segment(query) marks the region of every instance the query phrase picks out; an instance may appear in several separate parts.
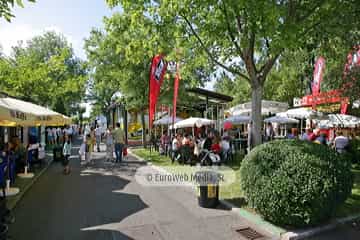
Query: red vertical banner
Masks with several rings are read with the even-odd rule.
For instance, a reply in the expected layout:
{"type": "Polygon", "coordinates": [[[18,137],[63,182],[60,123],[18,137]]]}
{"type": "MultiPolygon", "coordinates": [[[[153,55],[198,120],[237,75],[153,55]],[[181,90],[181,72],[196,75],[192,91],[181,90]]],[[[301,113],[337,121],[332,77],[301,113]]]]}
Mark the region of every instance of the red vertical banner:
{"type": "Polygon", "coordinates": [[[313,95],[317,95],[320,91],[320,88],[323,77],[323,73],[325,68],[325,60],[323,57],[319,57],[316,61],[313,76],[312,89],[312,93],[313,95]]]}
{"type": "Polygon", "coordinates": [[[174,82],[174,88],[173,105],[173,112],[172,121],[173,125],[175,123],[176,115],[177,102],[178,92],[180,78],[178,68],[177,69],[176,74],[174,82]]]}
{"type": "Polygon", "coordinates": [[[153,57],[150,71],[149,86],[149,127],[151,130],[154,119],[156,107],[157,99],[159,95],[161,86],[164,78],[165,72],[166,74],[167,65],[166,61],[163,59],[163,55],[160,54],[153,57]]]}

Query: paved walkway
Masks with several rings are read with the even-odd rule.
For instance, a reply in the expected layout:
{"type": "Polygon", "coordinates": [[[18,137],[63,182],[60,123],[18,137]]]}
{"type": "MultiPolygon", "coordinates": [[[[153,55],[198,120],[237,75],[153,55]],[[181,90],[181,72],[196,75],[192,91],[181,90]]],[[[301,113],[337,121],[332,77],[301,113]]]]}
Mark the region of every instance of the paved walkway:
{"type": "MultiPolygon", "coordinates": [[[[87,167],[80,166],[78,158],[71,159],[72,173],[66,177],[62,173],[62,168],[60,164],[54,163],[29,191],[14,210],[16,221],[10,228],[10,235],[17,240],[58,240],[71,239],[78,240],[109,239],[114,240],[123,239],[150,240],[169,239],[173,240],[192,239],[220,240],[243,239],[235,230],[240,227],[249,226],[249,223],[241,219],[234,213],[225,209],[204,209],[199,207],[192,189],[185,187],[145,187],[138,184],[134,179],[135,170],[142,165],[136,159],[129,157],[128,162],[120,165],[104,162],[105,152],[95,154],[95,165],[87,167]]],[[[77,144],[72,151],[74,155],[78,150],[77,144]]]]}

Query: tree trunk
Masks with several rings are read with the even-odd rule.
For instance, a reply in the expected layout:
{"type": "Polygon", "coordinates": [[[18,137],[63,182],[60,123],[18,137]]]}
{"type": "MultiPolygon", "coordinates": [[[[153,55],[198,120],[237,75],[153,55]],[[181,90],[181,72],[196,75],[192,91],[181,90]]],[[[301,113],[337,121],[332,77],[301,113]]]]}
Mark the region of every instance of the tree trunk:
{"type": "Polygon", "coordinates": [[[143,108],[141,111],[141,116],[142,132],[142,143],[144,147],[145,149],[146,147],[146,133],[145,118],[145,113],[144,115],[145,110],[143,108]]]}
{"type": "Polygon", "coordinates": [[[262,143],[262,137],[261,130],[262,126],[261,105],[263,90],[263,86],[260,84],[253,84],[252,89],[251,116],[252,125],[251,123],[250,145],[250,149],[262,143]]]}

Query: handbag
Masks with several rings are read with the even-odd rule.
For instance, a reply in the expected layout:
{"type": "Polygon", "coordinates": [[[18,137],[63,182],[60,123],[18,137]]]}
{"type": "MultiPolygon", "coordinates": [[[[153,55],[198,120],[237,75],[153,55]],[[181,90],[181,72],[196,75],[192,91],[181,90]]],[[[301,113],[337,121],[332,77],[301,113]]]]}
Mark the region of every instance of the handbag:
{"type": "Polygon", "coordinates": [[[123,150],[123,156],[127,156],[128,152],[126,147],[124,147],[123,150]]]}

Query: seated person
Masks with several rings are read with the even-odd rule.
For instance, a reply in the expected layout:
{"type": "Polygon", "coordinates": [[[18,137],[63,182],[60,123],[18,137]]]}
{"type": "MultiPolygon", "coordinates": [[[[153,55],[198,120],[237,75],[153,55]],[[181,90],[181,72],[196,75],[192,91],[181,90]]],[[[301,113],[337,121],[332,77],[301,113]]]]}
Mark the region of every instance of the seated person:
{"type": "Polygon", "coordinates": [[[343,135],[341,131],[340,130],[337,134],[336,138],[334,140],[334,146],[336,150],[338,153],[342,153],[346,152],[346,148],[348,147],[349,143],[349,139],[347,137],[343,135]]]}
{"type": "Polygon", "coordinates": [[[221,150],[220,142],[218,138],[215,138],[212,145],[211,146],[211,151],[212,151],[217,154],[220,154],[221,150]]]}
{"type": "Polygon", "coordinates": [[[214,136],[213,132],[210,131],[208,134],[208,135],[204,142],[202,148],[203,146],[203,149],[209,150],[210,152],[214,136]]]}

